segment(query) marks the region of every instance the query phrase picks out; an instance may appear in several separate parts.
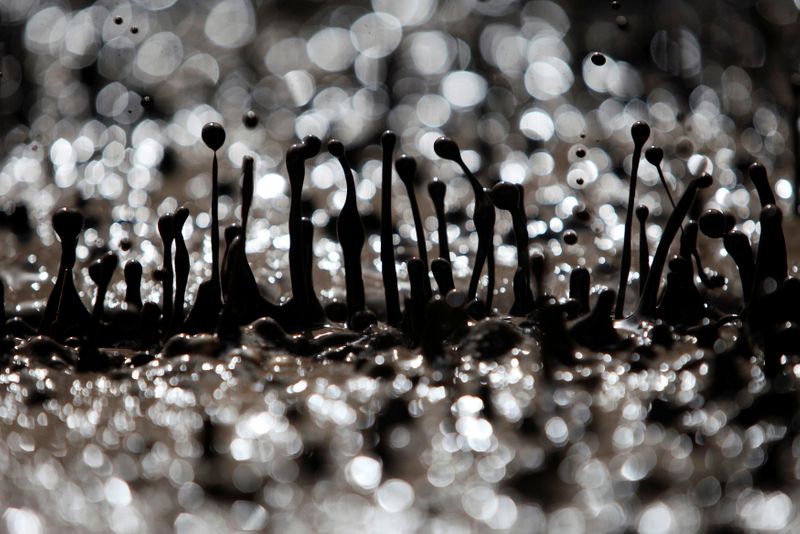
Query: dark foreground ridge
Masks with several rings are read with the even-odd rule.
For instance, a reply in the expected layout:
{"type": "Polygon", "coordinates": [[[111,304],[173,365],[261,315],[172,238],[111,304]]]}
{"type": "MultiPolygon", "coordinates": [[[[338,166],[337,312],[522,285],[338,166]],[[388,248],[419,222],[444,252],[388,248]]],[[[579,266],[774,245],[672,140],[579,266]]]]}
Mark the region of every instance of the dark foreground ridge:
{"type": "MultiPolygon", "coordinates": [[[[61,244],[61,257],[53,289],[42,312],[14,316],[2,322],[6,355],[22,344],[59,345],[76,353],[74,361],[77,370],[100,371],[123,365],[141,365],[161,354],[168,355],[192,349],[196,334],[211,334],[217,346],[240,344],[243,328],[248,325],[271,343],[298,355],[321,355],[334,341],[319,342],[311,332],[332,322],[344,323],[356,336],[335,339],[335,343],[365,336],[384,346],[416,347],[435,363],[448,345],[459,345],[484,319],[507,327],[486,328],[485,355],[521,335],[533,336],[539,343],[547,377],[574,364],[576,345],[602,352],[634,347],[633,352],[644,355],[657,346],[669,346],[683,337],[703,347],[713,347],[725,324],[737,329],[735,348],[718,358],[737,358],[762,353],[766,375],[773,378],[782,371],[782,356],[800,348],[800,313],[795,303],[800,291],[800,279],[789,276],[782,220],[763,165],[754,163],[748,171],[761,203],[761,233],[756,250],[746,235],[736,230],[734,216],[711,209],[686,222],[700,191],[713,185],[709,174],[692,179],[676,203],[660,169],[664,151],[656,147],[644,148],[650,133],[649,125],[639,121],[631,127],[634,152],[617,288],[600,290],[593,309],[590,304],[591,273],[585,267],[575,267],[570,274],[568,298],[559,300],[547,294],[545,281],[546,257],[540,253],[530,254],[523,186],[500,182],[488,190],[468,168],[455,141],[444,136],[434,142],[435,154],[458,165],[473,190],[475,202],[473,221],[479,242],[467,291],[455,287],[446,229],[445,184],[435,178],[427,187],[438,223],[438,256],[430,262],[414,186],[418,162],[403,154],[393,164],[410,200],[419,254],[407,262],[410,291],[402,300],[398,285],[392,233],[392,167],[397,135],[387,130],[380,139],[383,152],[380,239],[385,304],[381,309],[368,309],[361,266],[366,233],[356,204],[356,184],[343,144],[331,139],[326,149],[341,165],[347,186],[346,199],[335,224],[342,251],[346,284],[346,308],[335,302],[324,309],[314,286],[313,223],[300,212],[306,162],[319,154],[323,143],[313,135],[290,147],[286,159],[290,186],[289,255],[291,298],[278,305],[263,297],[245,251],[249,214],[253,199],[254,161],[246,155],[243,162],[241,222],[224,229],[225,249],[220,258],[218,152],[227,138],[223,126],[211,122],[203,128],[202,139],[212,152],[211,237],[212,261],[210,278],[200,284],[191,307],[184,309],[191,259],[181,232],[190,212],[184,206],[159,218],[157,229],[163,245],[163,264],[153,275],[161,286],[161,305],[141,301],[142,265],[133,259],[124,266],[125,294],[123,306],[106,310],[105,297],[119,259],[109,251],[90,265],[89,275],[98,288],[91,312],[84,305],[73,282],[77,243],[85,222],[80,210],[62,209],[53,214],[52,224],[61,244]],[[513,280],[513,303],[506,316],[492,307],[495,284],[494,239],[496,208],[510,212],[518,261],[513,280]],[[656,168],[673,208],[651,258],[644,229],[650,211],[636,204],[637,173],[642,155],[656,168]],[[729,284],[719,275],[709,277],[703,268],[697,245],[699,235],[720,240],[739,273],[740,284],[729,284]],[[636,308],[626,310],[634,213],[639,223],[639,293],[636,308]],[[482,295],[478,287],[485,267],[488,283],[482,295]],[[680,233],[678,255],[669,255],[680,233]],[[137,354],[133,357],[119,357],[120,349],[137,354]]],[[[567,230],[562,238],[568,246],[577,243],[575,231],[567,230]]]]}

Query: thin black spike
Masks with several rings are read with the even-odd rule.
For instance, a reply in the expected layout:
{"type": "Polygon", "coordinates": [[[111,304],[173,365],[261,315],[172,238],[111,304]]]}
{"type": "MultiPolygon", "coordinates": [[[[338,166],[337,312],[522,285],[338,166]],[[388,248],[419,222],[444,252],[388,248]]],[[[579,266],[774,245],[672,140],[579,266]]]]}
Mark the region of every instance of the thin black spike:
{"type": "Polygon", "coordinates": [[[640,298],[636,315],[648,317],[654,315],[658,290],[662,274],[671,245],[700,189],[709,187],[714,182],[710,175],[706,174],[691,181],[669,218],[657,247],[651,266],[650,272],[645,283],[645,288],[640,298]]]}
{"type": "Polygon", "coordinates": [[[172,325],[170,329],[171,334],[178,332],[184,320],[185,297],[190,267],[190,262],[188,250],[182,233],[183,227],[189,215],[189,210],[185,207],[180,207],[176,211],[173,217],[173,233],[175,244],[175,256],[174,260],[175,270],[175,292],[172,325]]]}
{"type": "Polygon", "coordinates": [[[421,260],[424,268],[423,282],[426,295],[429,299],[432,294],[430,279],[428,272],[427,246],[424,230],[414,187],[414,180],[416,176],[417,165],[415,160],[404,154],[395,162],[395,168],[406,189],[407,194],[409,198],[418,246],[419,259],[421,260]]]}
{"type": "Polygon", "coordinates": [[[649,246],[646,231],[646,225],[649,214],[649,209],[643,205],[639,205],[636,210],[636,215],[639,222],[639,285],[640,297],[643,292],[644,285],[649,273],[649,246]]]}
{"type": "Polygon", "coordinates": [[[455,162],[459,166],[471,185],[475,196],[475,203],[473,219],[478,236],[478,248],[474,267],[467,294],[469,300],[475,300],[479,281],[484,264],[487,264],[489,284],[487,288],[486,309],[491,314],[495,278],[494,267],[494,246],[493,242],[495,218],[494,206],[488,191],[481,186],[477,179],[465,164],[461,156],[459,147],[451,138],[441,137],[434,142],[434,150],[439,157],[455,162]]]}
{"type": "Polygon", "coordinates": [[[439,258],[443,258],[449,262],[450,258],[445,206],[446,184],[434,176],[432,181],[428,184],[428,189],[429,195],[433,203],[437,221],[437,229],[439,245],[439,258]]]}
{"type": "Polygon", "coordinates": [[[643,147],[650,134],[650,126],[641,121],[636,121],[631,128],[631,133],[634,143],[631,177],[625,224],[620,270],[620,275],[615,312],[616,319],[622,318],[624,311],[625,298],[631,263],[631,243],[632,221],[634,210],[639,163],[643,147]]]}
{"type": "Polygon", "coordinates": [[[396,142],[396,136],[392,131],[386,130],[381,137],[381,144],[383,153],[382,166],[381,215],[381,251],[380,255],[381,261],[381,267],[386,305],[387,323],[391,325],[398,325],[401,320],[401,313],[394,250],[393,236],[392,189],[392,163],[393,153],[396,142]]]}
{"type": "Polygon", "coordinates": [[[768,205],[775,205],[776,201],[768,180],[766,169],[760,162],[753,162],[749,168],[749,176],[751,180],[755,185],[762,209],[768,205]]]}
{"type": "Polygon", "coordinates": [[[125,264],[124,271],[124,275],[126,286],[125,302],[131,307],[135,308],[138,312],[142,307],[141,288],[142,268],[141,264],[136,260],[130,260],[125,264]]]}
{"type": "Polygon", "coordinates": [[[347,196],[337,221],[337,234],[343,253],[345,267],[346,295],[348,310],[348,321],[352,320],[353,316],[365,308],[365,295],[361,264],[361,256],[364,243],[364,231],[362,222],[357,208],[356,189],[354,178],[342,144],[336,140],[331,140],[328,144],[328,150],[330,154],[336,157],[342,167],[345,176],[347,187],[347,196]]]}
{"type": "Polygon", "coordinates": [[[163,274],[162,287],[162,319],[165,331],[172,324],[173,304],[173,278],[174,276],[172,258],[172,245],[174,238],[174,218],[172,213],[168,213],[161,216],[158,221],[158,231],[163,243],[163,259],[162,270],[163,274]]]}

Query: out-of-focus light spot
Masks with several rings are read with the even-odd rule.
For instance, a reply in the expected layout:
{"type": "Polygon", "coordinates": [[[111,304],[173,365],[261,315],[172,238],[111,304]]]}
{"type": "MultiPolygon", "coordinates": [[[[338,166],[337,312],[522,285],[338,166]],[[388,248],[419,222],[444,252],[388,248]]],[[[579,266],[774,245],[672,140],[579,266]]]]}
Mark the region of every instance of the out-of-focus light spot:
{"type": "Polygon", "coordinates": [[[486,80],[481,76],[475,73],[467,71],[456,71],[447,75],[442,82],[442,94],[453,105],[460,108],[469,108],[481,103],[486,96],[488,86],[486,80]]]}
{"type": "Polygon", "coordinates": [[[555,416],[548,420],[545,426],[545,432],[550,440],[554,443],[559,445],[566,443],[568,436],[568,428],[565,422],[561,417],[555,416]]]}
{"type": "Polygon", "coordinates": [[[65,35],[67,24],[66,16],[63,10],[57,7],[48,7],[38,12],[28,20],[25,30],[25,40],[27,48],[35,52],[42,53],[56,52],[58,46],[65,35]]]}
{"type": "Polygon", "coordinates": [[[183,47],[181,39],[172,32],[162,32],[154,35],[146,40],[140,47],[136,58],[135,65],[137,76],[144,81],[151,83],[164,79],[177,69],[183,58],[183,47]]]}
{"type": "Polygon", "coordinates": [[[549,115],[545,111],[535,108],[524,113],[520,119],[519,127],[521,132],[527,137],[533,140],[547,141],[553,136],[555,129],[554,123],[549,115]]]}
{"type": "Polygon", "coordinates": [[[349,30],[341,28],[328,27],[321,30],[314,35],[307,43],[307,52],[310,59],[321,69],[332,72],[342,71],[352,64],[356,51],[351,42],[349,30]]]}
{"type": "Polygon", "coordinates": [[[531,96],[540,100],[549,100],[565,93],[572,85],[574,81],[574,76],[568,64],[562,60],[555,58],[548,58],[534,61],[526,71],[524,77],[525,88],[531,96]]]}
{"type": "Polygon", "coordinates": [[[299,107],[308,103],[314,95],[315,86],[314,78],[305,70],[294,70],[289,72],[284,76],[284,80],[291,95],[294,105],[299,107]]]}
{"type": "Polygon", "coordinates": [[[390,479],[380,486],[376,493],[376,499],[379,505],[385,510],[390,513],[396,513],[401,512],[409,508],[413,505],[415,494],[414,490],[411,485],[402,480],[396,479],[390,479]]]}
{"type": "Polygon", "coordinates": [[[376,460],[370,457],[364,456],[357,456],[350,461],[347,466],[345,471],[347,480],[353,485],[366,490],[370,490],[375,489],[379,485],[382,473],[382,468],[380,463],[376,460]]]}
{"type": "Polygon", "coordinates": [[[705,173],[713,174],[714,166],[710,159],[706,155],[696,154],[689,158],[687,165],[689,172],[694,176],[699,176],[705,173]]]}
{"type": "Polygon", "coordinates": [[[417,103],[416,109],[419,120],[424,124],[431,127],[439,127],[443,125],[449,120],[451,113],[450,107],[447,100],[439,95],[432,94],[422,96],[417,103]]]}
{"type": "Polygon", "coordinates": [[[414,65],[420,74],[427,75],[439,74],[447,70],[453,60],[453,56],[448,45],[445,35],[439,32],[430,31],[432,32],[419,32],[412,35],[410,39],[410,54],[414,65]]]}
{"type": "Polygon", "coordinates": [[[371,13],[361,17],[352,24],[350,35],[352,42],[356,49],[366,56],[372,58],[379,58],[387,56],[396,49],[402,38],[402,28],[400,23],[394,16],[384,13],[371,13]]]}
{"type": "Polygon", "coordinates": [[[205,25],[205,34],[212,42],[221,47],[232,48],[240,47],[248,43],[255,34],[255,25],[256,17],[252,6],[249,0],[224,0],[215,5],[208,14],[205,25]]]}
{"type": "Polygon", "coordinates": [[[375,12],[380,12],[387,13],[395,17],[403,26],[413,26],[421,24],[429,20],[434,12],[436,5],[436,0],[404,0],[401,2],[394,0],[372,0],[372,5],[375,12]]]}
{"type": "Polygon", "coordinates": [[[776,182],[775,187],[776,194],[781,198],[787,200],[791,198],[793,193],[792,189],[793,189],[792,185],[787,179],[781,179],[776,182]]]}
{"type": "Polygon", "coordinates": [[[284,192],[286,185],[286,179],[281,174],[271,173],[258,178],[255,187],[255,193],[259,198],[266,199],[271,199],[281,196],[284,192]]]}
{"type": "Polygon", "coordinates": [[[639,519],[638,524],[639,531],[643,534],[665,534],[671,531],[673,527],[673,517],[670,508],[663,503],[658,502],[650,505],[644,510],[639,519]]]}
{"type": "Polygon", "coordinates": [[[42,531],[42,525],[40,520],[36,513],[27,509],[8,508],[3,514],[3,517],[8,534],[40,534],[42,531]]]}

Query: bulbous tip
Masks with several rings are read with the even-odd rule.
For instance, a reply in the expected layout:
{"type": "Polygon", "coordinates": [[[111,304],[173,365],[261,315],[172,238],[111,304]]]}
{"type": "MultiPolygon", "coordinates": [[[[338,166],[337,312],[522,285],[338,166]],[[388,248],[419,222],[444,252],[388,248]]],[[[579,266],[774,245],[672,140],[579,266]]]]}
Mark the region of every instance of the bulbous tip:
{"type": "Polygon", "coordinates": [[[635,210],[635,214],[640,224],[644,224],[649,216],[649,209],[644,205],[639,205],[635,210]]]}
{"type": "Polygon", "coordinates": [[[680,276],[691,276],[691,265],[687,259],[680,256],[676,256],[669,260],[668,267],[670,272],[674,273],[680,276]]]}
{"type": "Polygon", "coordinates": [[[224,128],[218,122],[209,122],[203,126],[202,133],[201,135],[204,142],[208,147],[214,151],[219,150],[224,143],[226,138],[226,134],[224,128]]]}
{"type": "Polygon", "coordinates": [[[695,179],[695,183],[696,183],[698,188],[703,189],[711,186],[713,182],[713,177],[709,174],[705,173],[699,177],[695,179]]]}
{"type": "Polygon", "coordinates": [[[396,141],[396,135],[392,130],[387,130],[382,133],[381,138],[381,145],[384,151],[389,151],[393,149],[395,145],[396,141]]]}
{"type": "Polygon", "coordinates": [[[78,210],[62,208],[55,212],[52,218],[52,223],[55,231],[62,242],[75,240],[83,228],[84,220],[83,216],[78,210]]]}
{"type": "Polygon", "coordinates": [[[184,206],[180,206],[176,211],[174,215],[174,225],[179,231],[187,219],[190,213],[189,209],[184,206]]]}
{"type": "Polygon", "coordinates": [[[727,228],[728,222],[726,217],[721,211],[714,209],[709,209],[699,216],[698,223],[700,231],[706,236],[713,239],[717,239],[722,238],[728,229],[727,228]]]}
{"type": "Polygon", "coordinates": [[[507,182],[499,182],[492,187],[491,192],[491,197],[493,202],[497,208],[507,210],[512,210],[516,208],[519,202],[519,190],[515,185],[507,182]]]}
{"type": "Polygon", "coordinates": [[[158,231],[160,236],[165,240],[171,240],[173,235],[173,213],[168,213],[159,217],[157,225],[158,231]]]}
{"type": "Polygon", "coordinates": [[[126,279],[130,279],[140,277],[143,271],[142,266],[140,262],[136,260],[130,260],[125,264],[124,269],[124,274],[126,279]]]}
{"type": "Polygon", "coordinates": [[[344,156],[344,148],[343,144],[339,141],[335,139],[331,139],[327,146],[328,151],[333,157],[340,158],[344,156]]]}
{"type": "Polygon", "coordinates": [[[636,121],[631,128],[631,135],[636,146],[643,146],[645,142],[646,142],[650,135],[650,128],[648,124],[642,121],[636,121]]]}
{"type": "Polygon", "coordinates": [[[242,120],[246,128],[251,129],[255,128],[258,124],[259,120],[258,116],[253,110],[249,110],[243,115],[242,120]]]}
{"type": "Polygon", "coordinates": [[[612,289],[606,289],[599,292],[598,299],[596,305],[596,309],[605,313],[610,314],[613,309],[615,303],[616,297],[616,292],[612,289]]]}
{"type": "Polygon", "coordinates": [[[116,254],[111,251],[107,251],[100,259],[101,264],[105,273],[113,272],[116,268],[119,260],[116,254]]]}
{"type": "Polygon", "coordinates": [[[767,175],[766,168],[762,164],[758,162],[754,162],[749,166],[748,171],[750,177],[754,182],[759,180],[766,181],[767,179],[767,175]]]}
{"type": "Polygon", "coordinates": [[[662,148],[654,146],[650,146],[645,152],[645,157],[648,162],[657,167],[662,162],[664,153],[662,148]]]}
{"type": "Polygon", "coordinates": [[[440,180],[435,176],[432,181],[428,185],[428,190],[430,197],[436,201],[443,201],[445,196],[446,190],[446,184],[440,180]]]}
{"type": "Polygon", "coordinates": [[[436,139],[434,143],[434,151],[441,158],[457,162],[461,159],[460,150],[456,142],[449,138],[444,136],[436,139]]]}
{"type": "Polygon", "coordinates": [[[415,159],[403,153],[395,162],[395,168],[401,179],[404,183],[412,181],[416,173],[417,164],[415,159]]]}
{"type": "Polygon", "coordinates": [[[234,239],[241,234],[242,227],[237,223],[233,223],[225,228],[224,233],[224,238],[226,243],[230,246],[234,239]]]}
{"type": "Polygon", "coordinates": [[[303,148],[302,155],[304,159],[310,159],[317,156],[320,150],[322,145],[321,140],[317,137],[313,135],[308,135],[303,138],[302,143],[303,148]]]}
{"type": "Polygon", "coordinates": [[[242,159],[242,165],[243,169],[245,172],[252,171],[254,166],[254,158],[250,155],[244,155],[242,159]]]}

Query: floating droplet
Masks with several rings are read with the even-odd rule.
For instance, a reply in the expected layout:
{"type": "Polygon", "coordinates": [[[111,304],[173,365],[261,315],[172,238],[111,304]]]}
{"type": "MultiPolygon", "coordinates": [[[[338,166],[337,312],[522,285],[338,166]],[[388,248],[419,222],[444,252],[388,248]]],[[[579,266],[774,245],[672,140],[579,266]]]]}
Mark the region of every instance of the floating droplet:
{"type": "Polygon", "coordinates": [[[591,60],[593,64],[597,66],[601,66],[605,64],[606,62],[606,58],[602,53],[598,52],[594,52],[591,56],[591,60]]]}
{"type": "Polygon", "coordinates": [[[242,119],[245,126],[250,129],[254,128],[258,125],[259,121],[258,115],[252,110],[248,110],[244,115],[242,119]]]}

